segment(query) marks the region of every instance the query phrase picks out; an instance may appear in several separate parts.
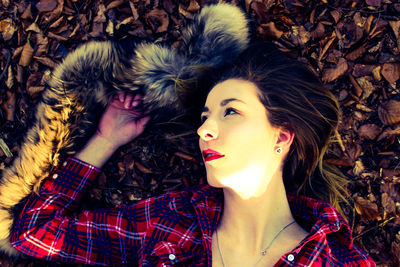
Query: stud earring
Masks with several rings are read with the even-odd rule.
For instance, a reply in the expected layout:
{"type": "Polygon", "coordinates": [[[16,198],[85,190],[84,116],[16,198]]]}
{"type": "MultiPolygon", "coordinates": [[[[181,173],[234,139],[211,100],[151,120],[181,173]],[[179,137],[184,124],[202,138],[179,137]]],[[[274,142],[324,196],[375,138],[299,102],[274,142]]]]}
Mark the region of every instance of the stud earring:
{"type": "Polygon", "coordinates": [[[277,154],[281,154],[282,152],[282,148],[281,147],[277,147],[279,148],[275,148],[277,149],[275,150],[277,154]]]}

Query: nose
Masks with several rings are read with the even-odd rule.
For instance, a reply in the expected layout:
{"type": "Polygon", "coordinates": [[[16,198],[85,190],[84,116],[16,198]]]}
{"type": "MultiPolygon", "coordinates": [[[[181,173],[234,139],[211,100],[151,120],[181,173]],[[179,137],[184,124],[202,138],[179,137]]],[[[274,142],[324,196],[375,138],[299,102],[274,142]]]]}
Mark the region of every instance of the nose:
{"type": "Polygon", "coordinates": [[[205,141],[211,140],[217,138],[218,136],[218,131],[216,125],[212,125],[214,124],[209,120],[207,120],[198,128],[197,133],[200,137],[202,139],[205,141]]]}

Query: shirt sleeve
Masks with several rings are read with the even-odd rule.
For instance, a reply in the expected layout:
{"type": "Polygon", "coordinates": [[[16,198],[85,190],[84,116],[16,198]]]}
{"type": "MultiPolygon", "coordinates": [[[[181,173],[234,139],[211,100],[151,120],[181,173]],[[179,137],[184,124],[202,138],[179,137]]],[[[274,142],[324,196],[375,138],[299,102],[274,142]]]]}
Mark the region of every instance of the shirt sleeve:
{"type": "Polygon", "coordinates": [[[128,208],[124,206],[117,209],[104,209],[92,211],[86,211],[76,214],[83,196],[101,171],[93,166],[74,158],[68,158],[63,164],[57,167],[50,177],[46,178],[38,194],[32,194],[28,199],[26,204],[15,223],[10,239],[12,245],[19,251],[27,255],[48,260],[75,263],[94,264],[107,266],[117,263],[129,263],[136,260],[135,257],[137,253],[135,240],[139,240],[135,224],[132,220],[127,220],[128,208]]]}

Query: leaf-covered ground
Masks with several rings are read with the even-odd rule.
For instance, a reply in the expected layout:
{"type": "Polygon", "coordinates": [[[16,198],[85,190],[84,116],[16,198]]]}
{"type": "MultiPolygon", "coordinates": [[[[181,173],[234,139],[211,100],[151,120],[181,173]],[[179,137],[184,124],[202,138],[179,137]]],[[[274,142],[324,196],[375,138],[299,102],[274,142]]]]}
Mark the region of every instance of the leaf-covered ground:
{"type": "MultiPolygon", "coordinates": [[[[344,209],[352,227],[355,243],[370,253],[379,266],[400,266],[400,141],[399,137],[400,131],[400,4],[395,0],[324,0],[320,1],[302,0],[275,0],[239,1],[230,2],[241,6],[252,20],[251,27],[259,38],[272,40],[290,56],[310,63],[339,101],[342,109],[341,124],[328,161],[340,168],[350,180],[349,189],[354,207],[344,209]]],[[[175,1],[171,0],[134,0],[96,1],[60,0],[22,1],[0,0],[0,169],[7,168],[19,150],[19,145],[34,114],[35,105],[53,68],[64,58],[67,53],[85,41],[94,40],[119,39],[132,36],[148,41],[174,46],[179,45],[181,31],[193,15],[203,6],[218,1],[196,0],[175,1]]],[[[87,208],[114,206],[123,203],[129,203],[164,192],[206,182],[201,156],[198,151],[195,132],[182,138],[170,138],[154,130],[119,150],[109,161],[87,200],[87,208]]],[[[14,259],[1,255],[0,266],[67,266],[66,264],[52,263],[29,259],[14,259]]]]}

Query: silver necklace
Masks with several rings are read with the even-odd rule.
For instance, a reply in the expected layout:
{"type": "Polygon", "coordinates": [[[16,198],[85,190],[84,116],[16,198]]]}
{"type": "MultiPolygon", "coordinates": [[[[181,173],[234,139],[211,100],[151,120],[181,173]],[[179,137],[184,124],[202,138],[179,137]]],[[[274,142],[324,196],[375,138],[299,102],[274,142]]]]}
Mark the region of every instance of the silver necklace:
{"type": "MultiPolygon", "coordinates": [[[[265,249],[261,251],[261,255],[259,259],[257,261],[253,266],[253,267],[257,265],[265,255],[266,255],[267,251],[275,240],[280,234],[283,231],[288,227],[294,223],[296,222],[294,221],[292,221],[292,222],[282,228],[275,236],[269,244],[265,249]]],[[[222,262],[223,266],[225,267],[225,265],[222,254],[218,239],[218,232],[216,227],[215,231],[216,231],[217,244],[219,252],[222,262]]]]}

